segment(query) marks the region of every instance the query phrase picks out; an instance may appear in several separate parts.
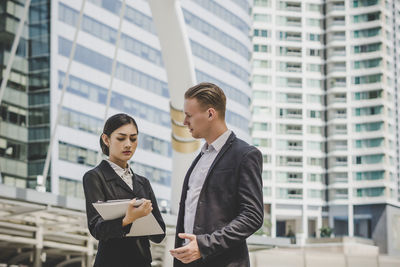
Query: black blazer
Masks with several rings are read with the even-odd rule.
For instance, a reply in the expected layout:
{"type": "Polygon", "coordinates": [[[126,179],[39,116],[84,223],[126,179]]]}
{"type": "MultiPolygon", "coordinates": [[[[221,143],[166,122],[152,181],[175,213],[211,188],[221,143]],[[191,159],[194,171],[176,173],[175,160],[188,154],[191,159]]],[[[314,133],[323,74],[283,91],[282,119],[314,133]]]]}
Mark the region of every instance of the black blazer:
{"type": "Polygon", "coordinates": [[[113,266],[117,267],[134,266],[136,267],[149,266],[152,260],[150,250],[149,238],[152,242],[160,243],[164,238],[166,234],[143,237],[124,237],[130,230],[132,223],[122,228],[122,221],[123,217],[112,220],[103,220],[91,203],[99,201],[105,201],[115,199],[120,199],[145,198],[151,200],[153,208],[152,213],[157,220],[161,227],[165,231],[165,226],[149,181],[145,178],[136,174],[133,175],[133,192],[129,187],[112,168],[107,161],[103,160],[99,165],[85,173],[83,177],[83,184],[86,201],[86,209],[89,231],[93,237],[99,240],[98,249],[94,266],[101,266],[108,267],[113,266]]]}
{"type": "MultiPolygon", "coordinates": [[[[263,222],[262,168],[262,156],[260,151],[256,148],[239,139],[232,133],[212,164],[209,170],[199,196],[194,223],[193,233],[197,236],[197,240],[202,258],[189,264],[185,264],[174,258],[174,267],[188,266],[221,267],[242,267],[250,265],[246,239],[261,227],[263,222]]],[[[184,181],[179,210],[176,233],[184,233],[184,222],[185,202],[187,194],[189,178],[201,155],[200,153],[192,164],[187,173],[184,181]]],[[[182,247],[182,240],[176,235],[175,247],[182,247]]]]}

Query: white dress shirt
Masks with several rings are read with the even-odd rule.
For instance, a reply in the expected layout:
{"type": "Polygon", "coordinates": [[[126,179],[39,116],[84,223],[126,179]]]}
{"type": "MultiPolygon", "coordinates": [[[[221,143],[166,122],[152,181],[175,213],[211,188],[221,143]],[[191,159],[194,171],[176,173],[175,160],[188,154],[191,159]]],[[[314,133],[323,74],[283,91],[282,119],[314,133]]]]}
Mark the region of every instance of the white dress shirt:
{"type": "Polygon", "coordinates": [[[117,174],[119,176],[120,176],[123,181],[133,190],[133,185],[132,178],[133,174],[130,169],[129,163],[127,163],[127,168],[122,168],[118,165],[107,159],[107,161],[113,169],[117,174]]]}
{"type": "MultiPolygon", "coordinates": [[[[212,144],[208,145],[207,143],[204,144],[201,150],[202,155],[193,170],[190,176],[188,185],[187,196],[185,202],[184,227],[185,233],[193,234],[194,221],[196,213],[197,205],[199,197],[201,191],[206,177],[209,170],[211,166],[221,149],[224,145],[231,134],[231,130],[227,130],[215,140],[212,144]]],[[[186,238],[185,243],[189,242],[186,238]]]]}

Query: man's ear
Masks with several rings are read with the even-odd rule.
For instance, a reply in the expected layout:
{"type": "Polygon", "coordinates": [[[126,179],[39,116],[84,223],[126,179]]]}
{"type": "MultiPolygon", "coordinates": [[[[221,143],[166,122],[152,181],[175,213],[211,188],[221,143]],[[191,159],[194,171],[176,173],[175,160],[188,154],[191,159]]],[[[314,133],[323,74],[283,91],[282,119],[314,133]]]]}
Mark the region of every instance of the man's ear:
{"type": "Polygon", "coordinates": [[[215,118],[217,114],[216,115],[216,110],[213,108],[209,108],[208,111],[208,118],[211,119],[215,118]]]}

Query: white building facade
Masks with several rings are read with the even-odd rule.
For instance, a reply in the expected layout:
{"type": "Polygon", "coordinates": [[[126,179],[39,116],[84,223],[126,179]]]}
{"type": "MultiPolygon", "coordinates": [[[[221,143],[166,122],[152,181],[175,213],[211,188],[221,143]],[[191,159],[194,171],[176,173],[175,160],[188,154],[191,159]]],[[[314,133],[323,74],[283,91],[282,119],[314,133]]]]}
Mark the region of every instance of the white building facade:
{"type": "Polygon", "coordinates": [[[387,242],[391,230],[400,223],[397,215],[399,210],[398,191],[399,176],[398,167],[398,141],[399,131],[398,124],[399,22],[399,1],[368,0],[352,1],[289,1],[255,0],[253,10],[253,36],[252,85],[253,91],[252,114],[252,140],[264,152],[264,199],[266,208],[267,230],[271,236],[284,236],[301,233],[301,237],[319,236],[321,227],[329,225],[337,236],[345,235],[366,237],[385,244],[383,252],[394,248],[387,242]]]}

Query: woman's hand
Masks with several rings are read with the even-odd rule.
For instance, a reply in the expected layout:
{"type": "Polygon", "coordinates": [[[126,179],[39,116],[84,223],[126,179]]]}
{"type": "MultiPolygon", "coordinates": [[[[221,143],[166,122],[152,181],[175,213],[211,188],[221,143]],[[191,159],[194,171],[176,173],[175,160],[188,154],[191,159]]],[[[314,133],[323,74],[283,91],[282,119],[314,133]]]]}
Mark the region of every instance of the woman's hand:
{"type": "Polygon", "coordinates": [[[122,225],[123,227],[131,223],[140,218],[148,215],[152,210],[152,204],[150,200],[144,199],[143,198],[143,202],[139,207],[135,207],[135,205],[136,199],[132,199],[130,202],[125,214],[125,217],[123,218],[122,225]]]}

